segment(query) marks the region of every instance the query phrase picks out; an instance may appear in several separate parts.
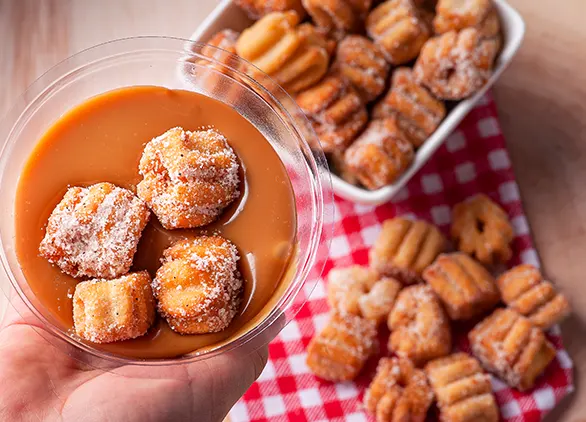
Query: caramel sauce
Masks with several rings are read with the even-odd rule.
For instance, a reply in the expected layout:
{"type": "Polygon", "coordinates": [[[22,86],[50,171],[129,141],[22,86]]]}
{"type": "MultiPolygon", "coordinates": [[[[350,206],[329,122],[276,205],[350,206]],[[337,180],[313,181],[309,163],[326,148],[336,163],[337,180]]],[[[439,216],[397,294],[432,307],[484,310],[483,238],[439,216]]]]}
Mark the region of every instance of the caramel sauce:
{"type": "Polygon", "coordinates": [[[295,202],[292,188],[284,166],[270,144],[256,128],[235,110],[216,100],[193,92],[141,85],[112,91],[90,99],[62,116],[42,137],[33,151],[20,176],[15,208],[16,250],[22,270],[33,293],[45,309],[40,311],[63,330],[73,332],[72,303],[71,297],[79,280],[70,277],[39,256],[38,250],[49,215],[63,196],[68,186],[85,186],[105,181],[136,191],[135,187],[140,180],[138,165],[145,143],[176,125],[190,131],[211,125],[224,134],[241,161],[241,196],[226,210],[218,221],[201,229],[165,231],[153,215],[142,236],[134,261],[133,270],[147,269],[154,278],[163,250],[178,240],[202,234],[219,233],[236,244],[241,256],[240,267],[244,280],[244,294],[240,312],[227,329],[220,333],[182,336],[172,331],[160,316],[146,335],[133,340],[103,345],[87,344],[114,354],[137,358],[171,358],[214,347],[241,335],[268,313],[285,287],[281,281],[288,269],[296,232],[295,202]]]}

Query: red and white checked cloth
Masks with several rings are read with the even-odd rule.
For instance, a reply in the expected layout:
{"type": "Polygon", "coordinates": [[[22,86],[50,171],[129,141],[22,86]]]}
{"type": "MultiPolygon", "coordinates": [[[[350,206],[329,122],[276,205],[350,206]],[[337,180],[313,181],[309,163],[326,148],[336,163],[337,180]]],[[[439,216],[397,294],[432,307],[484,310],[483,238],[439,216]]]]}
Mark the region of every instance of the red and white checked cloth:
{"type": "MultiPolygon", "coordinates": [[[[230,416],[233,422],[250,421],[312,421],[330,420],[354,422],[372,420],[362,410],[361,399],[373,375],[379,356],[371,359],[358,379],[353,382],[336,384],[323,381],[313,376],[305,365],[306,347],[312,336],[324,326],[328,313],[324,280],[330,268],[368,263],[368,250],[379,233],[382,221],[397,215],[418,217],[434,223],[448,235],[452,206],[477,192],[486,193],[503,206],[509,215],[516,232],[513,248],[515,253],[511,266],[522,262],[539,265],[523,210],[505,142],[497,119],[496,108],[490,96],[486,96],[467,117],[428,163],[390,203],[376,207],[358,205],[336,198],[335,203],[335,229],[329,258],[326,263],[323,277],[318,283],[309,300],[296,317],[269,346],[270,357],[264,372],[232,410],[230,416]]],[[[539,422],[565,396],[573,390],[572,361],[563,347],[557,326],[548,336],[557,349],[557,358],[546,371],[532,391],[519,393],[493,377],[493,386],[500,408],[503,420],[507,422],[539,422]]],[[[457,348],[468,350],[465,332],[456,335],[457,348]]],[[[384,349],[387,333],[381,333],[382,356],[388,352],[384,349]]]]}

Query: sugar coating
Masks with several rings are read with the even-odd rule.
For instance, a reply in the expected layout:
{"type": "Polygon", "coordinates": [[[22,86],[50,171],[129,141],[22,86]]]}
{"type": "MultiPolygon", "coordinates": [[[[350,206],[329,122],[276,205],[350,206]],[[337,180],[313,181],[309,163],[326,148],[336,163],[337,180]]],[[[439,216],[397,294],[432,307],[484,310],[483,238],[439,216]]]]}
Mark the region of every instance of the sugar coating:
{"type": "Polygon", "coordinates": [[[399,65],[407,63],[416,58],[424,44],[430,35],[430,30],[420,15],[417,9],[411,0],[389,0],[384,2],[371,11],[366,20],[366,29],[368,34],[379,46],[385,55],[388,62],[394,65],[399,65]]]}
{"type": "Polygon", "coordinates": [[[363,401],[366,410],[376,417],[377,422],[399,421],[424,422],[429,408],[433,400],[433,395],[423,371],[414,367],[413,363],[406,358],[383,358],[379,361],[375,376],[365,393],[363,401]]]}
{"type": "Polygon", "coordinates": [[[445,357],[433,360],[426,365],[425,370],[430,384],[434,392],[440,411],[440,417],[442,421],[451,422],[475,422],[480,420],[488,422],[499,422],[499,411],[492,390],[490,376],[483,372],[479,362],[474,358],[464,353],[455,353],[445,357]]]}
{"type": "Polygon", "coordinates": [[[307,349],[307,365],[312,373],[321,378],[331,381],[345,381],[354,379],[360,372],[367,360],[375,352],[377,345],[376,336],[377,332],[375,322],[350,314],[343,314],[333,311],[324,330],[312,338],[307,349]]]}
{"type": "Polygon", "coordinates": [[[355,315],[360,315],[359,301],[361,297],[369,291],[379,278],[375,271],[365,267],[356,265],[345,268],[333,268],[328,275],[328,282],[327,286],[328,296],[328,302],[331,308],[335,309],[342,314],[349,313],[355,315]]]}
{"type": "Polygon", "coordinates": [[[474,27],[478,29],[486,29],[483,36],[496,36],[500,29],[500,22],[492,0],[439,0],[436,8],[437,13],[433,20],[433,27],[436,34],[441,34],[450,31],[458,31],[470,27],[474,27]]]}
{"type": "Polygon", "coordinates": [[[554,348],[545,337],[541,330],[533,325],[529,320],[511,309],[497,309],[489,316],[475,326],[468,335],[473,354],[477,357],[485,369],[495,374],[505,381],[508,385],[522,391],[529,389],[534,385],[536,380],[543,372],[554,358],[556,353],[554,348]]]}
{"type": "Polygon", "coordinates": [[[158,270],[153,284],[155,296],[158,300],[158,308],[160,313],[167,321],[173,330],[182,334],[194,334],[218,332],[226,329],[239,310],[243,282],[237,267],[239,256],[236,246],[222,236],[204,236],[189,240],[180,241],[164,251],[163,264],[158,270]]]}
{"type": "Polygon", "coordinates": [[[276,12],[282,12],[291,10],[296,12],[301,17],[305,16],[305,11],[303,8],[301,0],[235,0],[234,3],[244,10],[249,17],[254,20],[257,20],[269,13],[276,12]]]}
{"type": "Polygon", "coordinates": [[[113,280],[95,279],[79,283],[76,287],[73,297],[73,315],[75,332],[82,338],[95,343],[108,343],[136,338],[145,334],[154,321],[155,315],[155,303],[151,287],[151,279],[147,271],[135,272],[113,280]]]}
{"type": "Polygon", "coordinates": [[[389,316],[388,324],[391,334],[389,341],[389,349],[395,352],[398,356],[408,358],[419,365],[436,358],[447,355],[451,351],[452,343],[451,331],[448,318],[439,301],[430,287],[425,285],[414,285],[406,288],[401,291],[389,316]]]}
{"type": "Polygon", "coordinates": [[[302,0],[303,5],[317,25],[332,34],[336,39],[340,39],[347,33],[353,33],[359,31],[372,4],[372,0],[330,0],[326,1],[320,0],[302,0]]]}
{"type": "Polygon", "coordinates": [[[227,206],[239,196],[239,165],[236,155],[223,135],[213,128],[192,132],[176,127],[153,139],[145,147],[139,165],[139,172],[143,179],[137,186],[137,195],[146,202],[166,229],[191,228],[203,226],[216,220],[227,206]]]}
{"type": "Polygon", "coordinates": [[[381,274],[395,278],[405,284],[417,283],[422,281],[421,272],[434,261],[438,255],[446,249],[447,241],[438,228],[432,224],[422,220],[411,220],[401,217],[397,217],[383,221],[382,229],[369,253],[370,265],[381,274]]]}
{"type": "Polygon", "coordinates": [[[127,273],[131,267],[141,234],[149,219],[150,213],[145,203],[128,190],[116,186],[110,183],[99,183],[86,188],[78,187],[69,188],[63,198],[50,215],[47,225],[46,232],[39,249],[40,255],[58,266],[65,273],[75,277],[114,278],[127,273]]]}

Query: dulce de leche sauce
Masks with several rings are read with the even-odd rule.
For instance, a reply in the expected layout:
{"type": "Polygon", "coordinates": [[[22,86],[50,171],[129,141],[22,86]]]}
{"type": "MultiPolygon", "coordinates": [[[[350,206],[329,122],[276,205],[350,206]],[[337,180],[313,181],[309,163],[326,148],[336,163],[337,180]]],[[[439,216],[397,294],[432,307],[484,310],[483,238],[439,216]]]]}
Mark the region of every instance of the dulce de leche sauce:
{"type": "Polygon", "coordinates": [[[128,341],[92,346],[116,354],[139,358],[171,358],[214,346],[242,334],[269,311],[288,267],[296,230],[296,217],[293,191],[284,166],[270,144],[257,129],[236,111],[223,103],[196,93],[151,86],[140,86],[120,89],[94,97],[65,114],[44,135],[32,153],[21,175],[17,193],[15,215],[17,256],[29,286],[51,321],[72,333],[72,295],[79,280],[66,275],[39,255],[38,249],[51,211],[62,198],[68,186],[85,186],[100,182],[110,182],[133,191],[140,180],[138,165],[145,143],[176,125],[192,131],[212,125],[224,135],[240,159],[242,170],[241,195],[223,214],[219,221],[203,228],[190,230],[164,230],[153,214],[141,238],[132,271],[147,269],[154,278],[163,250],[178,240],[202,234],[219,233],[233,242],[238,248],[241,256],[240,267],[244,281],[244,293],[240,312],[227,329],[219,333],[199,335],[181,335],[172,331],[160,316],[145,336],[128,341]]]}

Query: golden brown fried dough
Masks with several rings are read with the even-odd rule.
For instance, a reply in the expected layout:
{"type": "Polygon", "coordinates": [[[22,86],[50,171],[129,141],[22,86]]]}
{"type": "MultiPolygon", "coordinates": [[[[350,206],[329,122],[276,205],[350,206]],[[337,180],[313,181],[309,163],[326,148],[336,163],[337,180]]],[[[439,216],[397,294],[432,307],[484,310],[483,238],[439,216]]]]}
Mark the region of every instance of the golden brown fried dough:
{"type": "Polygon", "coordinates": [[[115,278],[129,272],[141,235],[149,219],[150,213],[145,203],[128,190],[116,186],[110,183],[99,183],[86,188],[78,187],[69,188],[63,198],[50,215],[47,225],[46,232],[39,249],[40,255],[59,267],[63,272],[74,277],[115,278]]]}
{"type": "Polygon", "coordinates": [[[436,8],[437,13],[433,21],[434,30],[437,34],[441,34],[451,31],[459,31],[466,28],[473,27],[481,31],[484,37],[496,37],[500,31],[500,21],[492,0],[439,0],[436,8]]]}
{"type": "Polygon", "coordinates": [[[511,309],[497,309],[494,313],[478,324],[474,328],[468,335],[473,353],[480,361],[484,368],[506,381],[510,386],[522,391],[532,388],[536,380],[543,372],[554,358],[556,353],[554,348],[545,337],[542,331],[536,327],[527,319],[511,309]]]}
{"type": "Polygon", "coordinates": [[[251,19],[257,20],[270,13],[275,12],[280,12],[293,11],[298,14],[302,19],[305,15],[305,9],[303,8],[301,0],[234,0],[234,3],[244,10],[251,19]]]}
{"type": "Polygon", "coordinates": [[[335,38],[340,39],[347,33],[354,33],[360,31],[363,26],[365,17],[372,4],[372,0],[302,0],[302,3],[317,25],[334,36],[335,38]]]}

